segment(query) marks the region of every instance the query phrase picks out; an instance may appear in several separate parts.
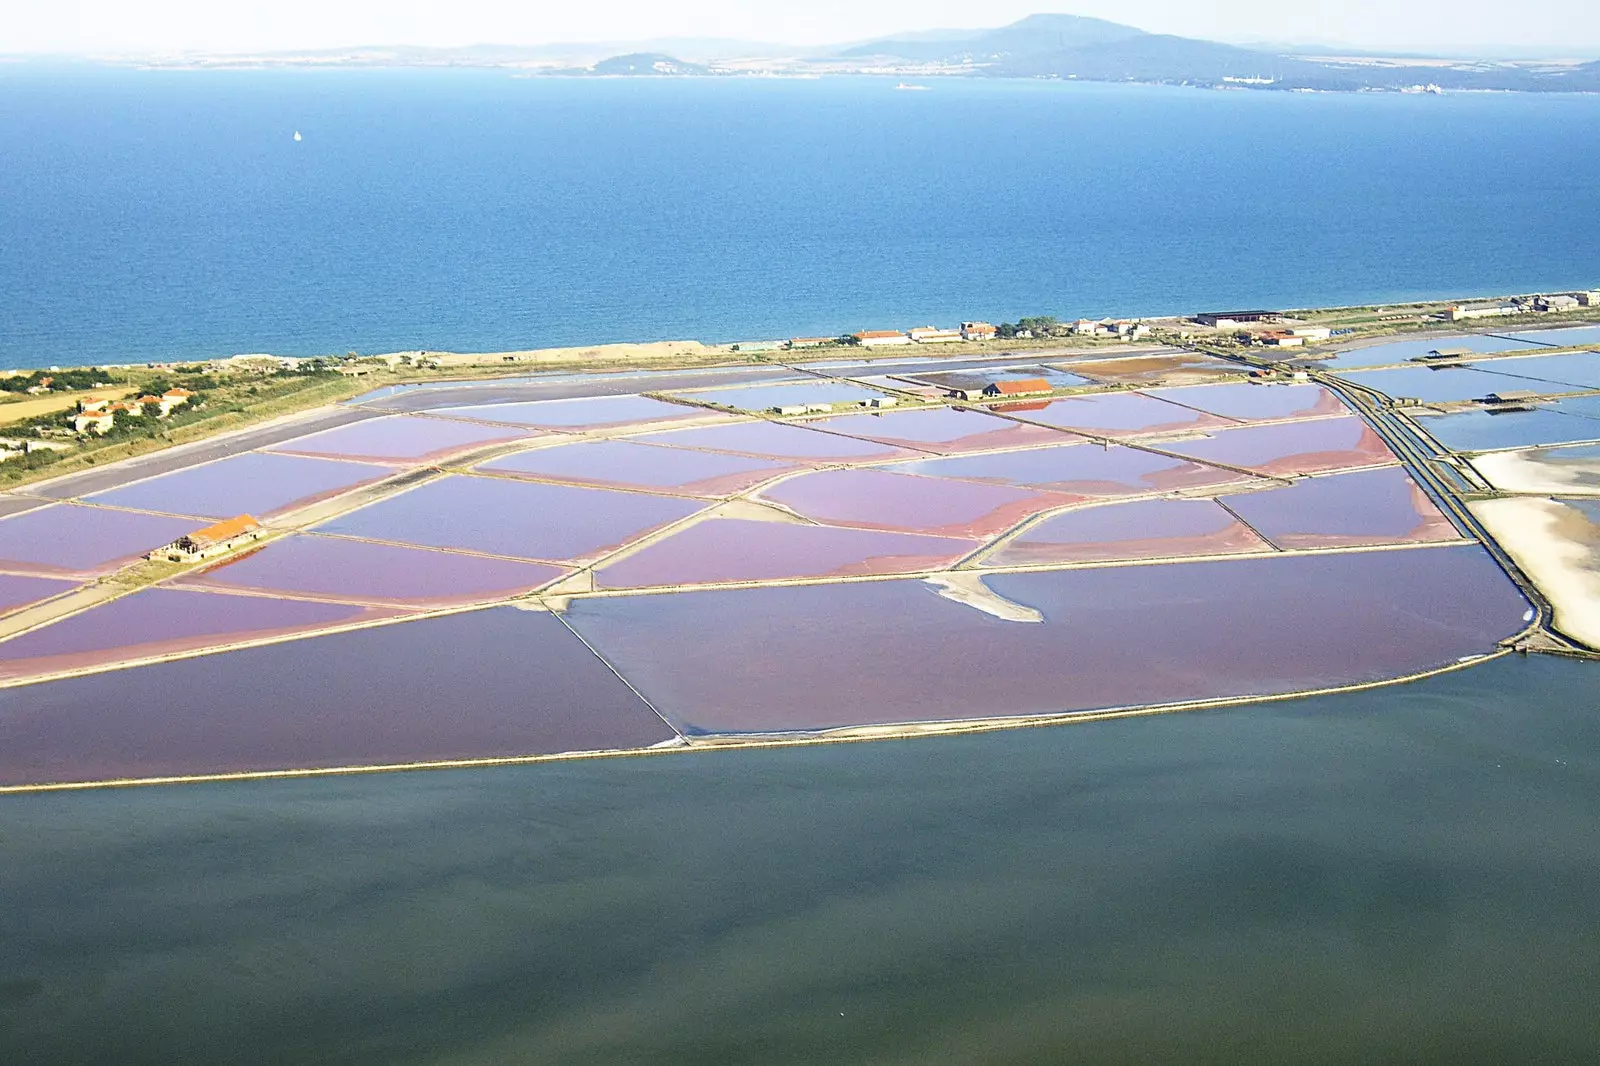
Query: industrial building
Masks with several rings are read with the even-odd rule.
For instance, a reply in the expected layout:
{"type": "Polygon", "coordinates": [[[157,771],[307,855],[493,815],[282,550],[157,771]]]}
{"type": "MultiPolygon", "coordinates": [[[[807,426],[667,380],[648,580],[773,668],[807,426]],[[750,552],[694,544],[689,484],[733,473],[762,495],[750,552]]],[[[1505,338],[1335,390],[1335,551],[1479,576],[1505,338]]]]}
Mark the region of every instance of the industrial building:
{"type": "Polygon", "coordinates": [[[1218,328],[1231,328],[1242,324],[1263,323],[1280,323],[1284,317],[1282,312],[1263,310],[1200,313],[1194,316],[1194,321],[1202,325],[1218,328]]]}
{"type": "Polygon", "coordinates": [[[245,543],[259,539],[264,531],[260,523],[251,515],[239,515],[186,535],[151,554],[151,558],[166,557],[169,561],[180,562],[196,561],[226,553],[245,543]]]}

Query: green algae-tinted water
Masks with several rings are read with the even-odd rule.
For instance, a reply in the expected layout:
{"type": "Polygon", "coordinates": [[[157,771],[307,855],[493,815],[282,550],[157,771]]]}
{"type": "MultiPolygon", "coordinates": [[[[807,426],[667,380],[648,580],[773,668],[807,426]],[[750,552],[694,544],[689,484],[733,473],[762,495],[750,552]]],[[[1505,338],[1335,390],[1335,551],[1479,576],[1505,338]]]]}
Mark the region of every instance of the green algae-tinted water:
{"type": "Polygon", "coordinates": [[[1599,967],[1600,734],[1595,667],[1565,661],[1509,659],[1407,687],[1229,711],[947,739],[374,777],[4,798],[0,803],[0,1061],[23,1063],[918,1063],[1470,1063],[1595,1061],[1600,1036],[1593,1000],[1599,967]]]}

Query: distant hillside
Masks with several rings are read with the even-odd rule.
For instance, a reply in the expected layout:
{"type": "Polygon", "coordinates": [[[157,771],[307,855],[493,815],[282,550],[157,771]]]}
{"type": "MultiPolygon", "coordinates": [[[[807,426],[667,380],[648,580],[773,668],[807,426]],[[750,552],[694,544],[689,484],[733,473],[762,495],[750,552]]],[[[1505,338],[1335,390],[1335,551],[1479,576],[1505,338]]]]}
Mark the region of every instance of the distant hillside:
{"type": "Polygon", "coordinates": [[[697,64],[687,63],[662,53],[646,52],[616,56],[600,61],[593,66],[592,73],[599,75],[657,76],[702,75],[708,73],[708,68],[697,64]]]}
{"type": "Polygon", "coordinates": [[[1600,91],[1600,62],[1561,69],[1540,69],[1464,61],[1453,65],[1398,66],[1289,55],[1190,38],[1151,33],[1107,20],[1041,13],[1002,28],[959,34],[895,37],[855,45],[839,53],[843,59],[877,57],[910,63],[976,65],[985,76],[1073,78],[1094,81],[1130,81],[1334,90],[1397,89],[1434,83],[1445,89],[1506,89],[1528,91],[1600,91]]]}
{"type": "Polygon", "coordinates": [[[1107,46],[1149,35],[1138,29],[1099,19],[1067,15],[1042,14],[1030,16],[1003,28],[967,32],[941,31],[936,35],[910,35],[869,42],[846,49],[839,54],[846,57],[884,56],[922,62],[951,62],[1038,57],[1076,49],[1107,46]]]}

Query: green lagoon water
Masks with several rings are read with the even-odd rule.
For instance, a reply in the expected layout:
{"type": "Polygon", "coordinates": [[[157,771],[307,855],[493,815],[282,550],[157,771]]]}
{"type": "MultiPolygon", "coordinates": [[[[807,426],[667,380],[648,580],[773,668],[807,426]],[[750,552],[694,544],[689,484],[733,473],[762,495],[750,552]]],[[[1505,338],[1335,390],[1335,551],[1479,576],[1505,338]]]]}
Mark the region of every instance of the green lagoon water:
{"type": "Polygon", "coordinates": [[[1407,687],[1234,710],[957,738],[369,777],[13,797],[0,802],[0,1063],[695,1063],[1579,1063],[1600,1053],[1600,719],[1593,666],[1551,659],[1511,659],[1407,687]]]}

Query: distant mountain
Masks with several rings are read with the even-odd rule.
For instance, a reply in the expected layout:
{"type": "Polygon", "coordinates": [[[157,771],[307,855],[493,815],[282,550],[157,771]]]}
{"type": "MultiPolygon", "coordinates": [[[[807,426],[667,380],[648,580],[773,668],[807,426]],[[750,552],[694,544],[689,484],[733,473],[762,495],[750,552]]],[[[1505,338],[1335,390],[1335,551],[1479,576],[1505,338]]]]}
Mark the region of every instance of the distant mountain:
{"type": "Polygon", "coordinates": [[[1107,20],[1058,14],[1036,14],[999,29],[921,31],[832,48],[792,46],[713,38],[682,38],[616,43],[594,42],[527,46],[481,45],[458,48],[379,47],[252,55],[196,55],[136,60],[143,65],[188,67],[345,66],[392,67],[496,67],[517,69],[523,77],[543,74],[648,76],[879,73],[888,65],[898,77],[908,73],[1162,83],[1242,89],[1352,91],[1425,89],[1600,92],[1600,61],[1587,63],[1414,58],[1340,50],[1340,54],[1319,53],[1317,49],[1267,45],[1248,47],[1149,32],[1107,20]]]}
{"type": "Polygon", "coordinates": [[[646,52],[614,56],[594,64],[591,72],[597,75],[663,76],[701,75],[709,73],[708,68],[702,65],[684,62],[664,53],[646,52]]]}
{"type": "Polygon", "coordinates": [[[1499,89],[1529,91],[1600,91],[1600,63],[1545,69],[1485,62],[1419,63],[1415,66],[1365,60],[1351,53],[1326,58],[1154,33],[1105,20],[1058,14],[1039,14],[1000,29],[884,38],[840,50],[838,57],[974,67],[984,76],[1145,82],[1263,88],[1350,91],[1436,85],[1443,89],[1499,89]]]}
{"type": "Polygon", "coordinates": [[[936,36],[910,35],[868,42],[843,50],[840,55],[847,58],[881,56],[924,62],[955,62],[1036,57],[1082,48],[1103,47],[1149,35],[1139,29],[1099,19],[1067,15],[1037,14],[1002,28],[967,32],[964,36],[957,31],[936,36]]]}

